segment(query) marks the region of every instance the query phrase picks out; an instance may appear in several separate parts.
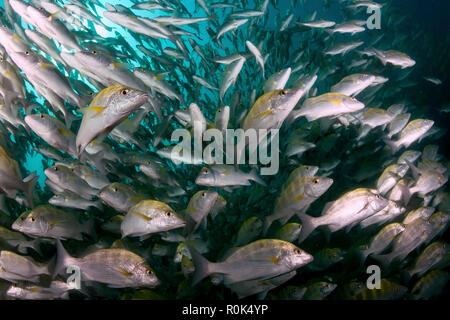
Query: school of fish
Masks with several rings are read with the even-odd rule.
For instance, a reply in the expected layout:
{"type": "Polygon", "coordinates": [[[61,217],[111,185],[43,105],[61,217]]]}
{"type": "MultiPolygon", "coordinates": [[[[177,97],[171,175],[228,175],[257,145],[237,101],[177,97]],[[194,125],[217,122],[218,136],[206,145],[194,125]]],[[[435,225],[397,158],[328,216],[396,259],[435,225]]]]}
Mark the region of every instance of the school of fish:
{"type": "Polygon", "coordinates": [[[3,0],[0,12],[0,299],[230,299],[317,300],[330,299],[355,300],[438,299],[448,293],[450,258],[447,229],[450,219],[449,164],[446,143],[448,106],[441,105],[424,93],[445,90],[445,75],[432,66],[448,66],[448,40],[443,42],[443,56],[421,61],[414,48],[430,49],[433,43],[413,25],[405,35],[406,20],[389,1],[334,0],[190,0],[131,1],[112,3],[101,0],[3,0]],[[279,164],[276,175],[261,175],[261,164],[205,163],[205,159],[176,154],[171,135],[177,128],[203,136],[213,127],[225,136],[227,129],[279,130],[271,139],[279,139],[279,164]],[[368,285],[373,265],[380,271],[375,290],[368,285]],[[377,18],[367,19],[375,12],[381,12],[381,30],[370,27],[377,18]],[[418,64],[429,64],[424,75],[418,64]],[[67,281],[74,273],[79,282],[67,281]],[[336,17],[325,14],[332,8],[336,17]]]}

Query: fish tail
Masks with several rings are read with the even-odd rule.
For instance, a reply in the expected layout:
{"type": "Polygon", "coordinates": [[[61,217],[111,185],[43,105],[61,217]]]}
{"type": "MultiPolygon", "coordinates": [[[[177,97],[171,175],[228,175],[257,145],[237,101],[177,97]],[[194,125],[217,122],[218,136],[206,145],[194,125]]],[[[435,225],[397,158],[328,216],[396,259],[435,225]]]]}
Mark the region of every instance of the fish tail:
{"type": "Polygon", "coordinates": [[[192,281],[192,286],[194,286],[198,283],[203,279],[214,272],[214,270],[211,270],[211,265],[212,263],[210,262],[205,258],[194,248],[189,244],[186,244],[191,254],[195,268],[195,269],[192,281]]]}
{"type": "Polygon", "coordinates": [[[289,220],[295,213],[293,213],[293,212],[279,219],[279,223],[282,225],[285,225],[289,220]]]}
{"type": "Polygon", "coordinates": [[[105,151],[101,151],[94,154],[82,153],[80,159],[80,160],[85,162],[89,160],[91,165],[92,165],[100,171],[100,173],[105,174],[107,173],[106,168],[106,164],[104,156],[105,151]]]}
{"type": "Polygon", "coordinates": [[[72,104],[76,106],[81,109],[82,108],[87,104],[84,104],[85,100],[82,99],[82,97],[74,93],[68,96],[67,95],[67,100],[72,104]]]}
{"type": "Polygon", "coordinates": [[[32,110],[37,106],[33,104],[28,102],[29,101],[23,100],[24,104],[23,111],[24,109],[25,115],[25,116],[30,115],[32,114],[32,110]]]}
{"type": "Polygon", "coordinates": [[[411,278],[412,278],[414,274],[413,270],[402,270],[401,272],[401,276],[402,276],[404,281],[407,282],[409,282],[411,278]]]}
{"type": "Polygon", "coordinates": [[[31,134],[30,128],[29,127],[24,120],[20,119],[18,122],[18,125],[22,126],[29,135],[31,134]]]}
{"type": "Polygon", "coordinates": [[[267,186],[266,182],[260,178],[257,172],[257,169],[255,168],[253,168],[250,173],[250,179],[264,186],[267,186]]]}
{"type": "Polygon", "coordinates": [[[290,126],[295,120],[303,115],[303,114],[300,108],[299,110],[295,110],[291,111],[291,112],[285,121],[286,125],[286,127],[290,126]]]}
{"type": "Polygon", "coordinates": [[[409,160],[406,159],[404,160],[411,170],[414,178],[416,180],[418,179],[421,173],[420,174],[420,169],[414,165],[414,164],[409,161],[409,160]]]}
{"type": "Polygon", "coordinates": [[[412,188],[407,187],[409,186],[402,186],[402,196],[404,204],[404,206],[407,206],[410,200],[412,195],[416,192],[414,187],[412,188]]]}
{"type": "Polygon", "coordinates": [[[71,265],[75,263],[75,259],[70,256],[65,249],[59,239],[56,239],[56,249],[57,247],[56,257],[53,268],[52,273],[54,279],[57,275],[65,273],[66,272],[61,272],[66,268],[71,265]]]}
{"type": "Polygon", "coordinates": [[[41,240],[38,238],[36,238],[36,239],[28,241],[27,244],[27,246],[31,248],[35,251],[41,256],[43,255],[41,250],[40,248],[41,240]]]}
{"type": "Polygon", "coordinates": [[[183,231],[183,235],[186,236],[184,237],[192,235],[193,231],[194,233],[198,226],[197,220],[196,222],[192,217],[187,214],[185,215],[186,225],[183,231]]]}
{"type": "Polygon", "coordinates": [[[372,255],[372,257],[376,260],[381,263],[382,267],[382,268],[387,269],[392,261],[392,258],[390,254],[386,254],[384,255],[372,255]]]}
{"type": "Polygon", "coordinates": [[[273,217],[272,219],[271,216],[266,216],[268,217],[265,217],[263,225],[263,229],[262,234],[265,236],[267,233],[273,221],[273,217]]]}
{"type": "Polygon", "coordinates": [[[318,226],[315,222],[315,218],[303,213],[299,212],[297,214],[300,219],[301,219],[302,223],[302,229],[299,236],[298,241],[300,243],[306,239],[318,226]]]}
{"type": "Polygon", "coordinates": [[[383,138],[383,140],[391,149],[393,154],[394,154],[400,149],[400,145],[399,147],[396,142],[388,139],[387,138],[383,138]]]}
{"type": "Polygon", "coordinates": [[[88,236],[94,238],[92,239],[97,240],[97,235],[95,231],[95,226],[94,219],[89,219],[91,220],[86,221],[84,225],[84,228],[83,233],[87,234],[88,236]]]}
{"type": "Polygon", "coordinates": [[[142,142],[136,139],[135,138],[133,142],[140,150],[145,151],[147,149],[145,143],[142,142]]]}
{"type": "Polygon", "coordinates": [[[77,159],[81,159],[82,154],[86,146],[87,145],[83,145],[78,143],[76,145],[76,157],[77,159]]]}
{"type": "Polygon", "coordinates": [[[79,107],[82,108],[89,104],[93,98],[93,97],[88,95],[86,96],[80,96],[79,99],[79,107]]]}
{"type": "Polygon", "coordinates": [[[367,258],[371,253],[368,248],[364,250],[360,250],[357,252],[359,257],[362,264],[364,264],[364,262],[365,262],[367,258]]]}
{"type": "Polygon", "coordinates": [[[34,207],[33,200],[33,193],[35,185],[38,180],[39,177],[37,176],[35,172],[34,172],[31,174],[22,181],[26,184],[26,187],[24,191],[26,195],[27,201],[28,206],[32,208],[34,207]]]}
{"type": "Polygon", "coordinates": [[[148,103],[145,103],[143,108],[146,110],[152,110],[155,114],[157,117],[159,122],[163,122],[164,118],[162,113],[160,105],[151,99],[150,99],[146,102],[148,103]],[[148,107],[145,107],[145,105],[148,105],[148,107]]]}
{"type": "Polygon", "coordinates": [[[73,121],[77,119],[71,112],[67,111],[64,115],[65,123],[66,127],[70,130],[70,129],[72,125],[73,121]]]}
{"type": "Polygon", "coordinates": [[[98,209],[99,211],[103,211],[104,208],[101,200],[98,200],[93,203],[94,207],[98,209]]]}

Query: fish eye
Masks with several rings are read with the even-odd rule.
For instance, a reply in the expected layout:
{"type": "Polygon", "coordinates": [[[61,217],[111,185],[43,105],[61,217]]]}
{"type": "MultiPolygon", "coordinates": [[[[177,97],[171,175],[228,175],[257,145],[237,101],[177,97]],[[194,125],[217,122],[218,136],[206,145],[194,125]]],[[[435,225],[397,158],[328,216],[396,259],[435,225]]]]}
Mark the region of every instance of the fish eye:
{"type": "Polygon", "coordinates": [[[318,180],[317,178],[313,180],[314,185],[315,184],[318,184],[319,182],[319,178],[318,180]]]}
{"type": "Polygon", "coordinates": [[[209,172],[210,171],[206,168],[205,167],[202,171],[203,174],[208,174],[209,172]]]}
{"type": "Polygon", "coordinates": [[[33,223],[34,222],[36,221],[36,218],[33,216],[31,216],[30,219],[33,223]]]}
{"type": "Polygon", "coordinates": [[[54,171],[58,171],[58,167],[54,166],[53,169],[54,171]]]}
{"type": "Polygon", "coordinates": [[[94,96],[94,92],[89,92],[88,95],[92,96],[93,94],[94,96]]]}
{"type": "Polygon", "coordinates": [[[129,91],[128,89],[125,89],[121,90],[120,94],[121,92],[121,95],[126,95],[130,92],[129,91]]]}
{"type": "Polygon", "coordinates": [[[221,108],[219,108],[218,110],[219,114],[221,112],[221,108]]]}
{"type": "Polygon", "coordinates": [[[203,196],[201,197],[205,197],[206,195],[206,193],[204,191],[201,195],[203,196]]]}
{"type": "Polygon", "coordinates": [[[378,199],[380,199],[380,195],[378,194],[377,194],[374,196],[378,199]]]}
{"type": "Polygon", "coordinates": [[[96,50],[92,50],[91,52],[92,54],[97,55],[98,53],[96,50]]]}
{"type": "Polygon", "coordinates": [[[294,251],[295,254],[300,255],[301,254],[301,250],[299,248],[295,248],[294,251]]]}
{"type": "Polygon", "coordinates": [[[42,114],[40,114],[40,118],[42,118],[43,120],[44,116],[43,114],[42,114]]]}
{"type": "Polygon", "coordinates": [[[147,275],[152,275],[153,273],[153,271],[149,269],[147,269],[146,272],[147,275]]]}
{"type": "Polygon", "coordinates": [[[174,212],[168,211],[167,210],[166,215],[167,217],[171,217],[173,213],[174,212]]]}
{"type": "Polygon", "coordinates": [[[30,52],[28,51],[25,52],[26,55],[30,55],[30,52]]]}
{"type": "Polygon", "coordinates": [[[287,93],[287,91],[285,90],[281,90],[280,93],[281,96],[285,96],[287,93]]]}
{"type": "Polygon", "coordinates": [[[118,188],[116,187],[114,187],[113,190],[113,192],[118,192],[118,188]]]}

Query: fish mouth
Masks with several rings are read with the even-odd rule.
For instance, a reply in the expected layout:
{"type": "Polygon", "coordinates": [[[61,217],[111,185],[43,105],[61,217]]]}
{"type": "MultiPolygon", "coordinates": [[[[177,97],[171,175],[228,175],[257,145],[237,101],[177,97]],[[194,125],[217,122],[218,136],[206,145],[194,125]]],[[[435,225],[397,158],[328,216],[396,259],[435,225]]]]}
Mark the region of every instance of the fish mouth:
{"type": "Polygon", "coordinates": [[[198,177],[197,179],[196,177],[195,184],[200,185],[205,185],[205,183],[206,181],[200,177],[198,177]]]}
{"type": "Polygon", "coordinates": [[[161,281],[157,278],[147,287],[154,288],[152,287],[156,287],[160,285],[161,285],[161,281]]]}
{"type": "Polygon", "coordinates": [[[304,263],[307,264],[311,263],[314,259],[314,258],[313,256],[308,254],[304,259],[304,263]]]}
{"type": "Polygon", "coordinates": [[[150,99],[150,94],[148,93],[143,93],[140,97],[141,99],[146,100],[150,99]]]}
{"type": "Polygon", "coordinates": [[[151,101],[150,100],[150,95],[147,93],[143,93],[142,96],[141,94],[137,100],[137,103],[140,107],[141,106],[147,102],[151,101]]]}
{"type": "Polygon", "coordinates": [[[184,221],[182,222],[181,222],[175,226],[174,225],[174,229],[177,228],[181,228],[186,226],[186,222],[184,221]]]}

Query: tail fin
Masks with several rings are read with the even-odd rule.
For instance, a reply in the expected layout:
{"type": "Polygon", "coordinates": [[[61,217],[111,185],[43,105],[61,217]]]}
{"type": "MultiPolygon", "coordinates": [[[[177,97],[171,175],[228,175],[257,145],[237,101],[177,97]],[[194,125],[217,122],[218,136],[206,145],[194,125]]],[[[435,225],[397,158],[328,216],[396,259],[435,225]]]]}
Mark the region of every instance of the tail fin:
{"type": "Polygon", "coordinates": [[[287,214],[285,214],[279,219],[278,220],[281,225],[285,225],[295,214],[298,214],[298,212],[303,213],[307,211],[308,207],[305,208],[297,212],[297,210],[290,210],[285,213],[287,214]]]}
{"type": "Polygon", "coordinates": [[[383,140],[391,149],[393,154],[395,154],[400,148],[401,147],[397,145],[395,141],[389,140],[387,138],[383,138],[383,140]]]}
{"type": "Polygon", "coordinates": [[[17,121],[17,126],[15,127],[20,128],[18,127],[19,125],[23,127],[29,136],[31,133],[30,128],[27,124],[23,119],[19,118],[17,121]]]}
{"type": "Polygon", "coordinates": [[[411,197],[410,189],[409,189],[408,185],[400,184],[398,184],[398,186],[401,190],[402,194],[401,197],[400,202],[406,207],[411,197]]]}
{"type": "Polygon", "coordinates": [[[25,244],[25,246],[31,248],[35,251],[41,256],[43,256],[42,252],[40,248],[41,241],[40,238],[36,238],[36,239],[28,241],[25,244]]]}
{"type": "Polygon", "coordinates": [[[415,273],[414,274],[413,270],[402,270],[401,273],[401,275],[403,279],[405,282],[405,283],[409,282],[414,275],[415,273]]]}
{"type": "Polygon", "coordinates": [[[270,227],[274,220],[270,217],[272,216],[267,216],[266,218],[265,216],[263,227],[262,235],[266,236],[267,233],[270,227]]]}
{"type": "Polygon", "coordinates": [[[95,167],[97,169],[103,174],[107,174],[106,167],[106,162],[104,156],[105,151],[101,151],[94,154],[90,154],[86,152],[82,153],[80,159],[80,160],[85,161],[89,161],[91,165],[95,167]]]}
{"type": "Polygon", "coordinates": [[[294,111],[293,109],[287,118],[286,117],[285,123],[285,127],[289,127],[295,120],[303,115],[303,114],[300,109],[294,109],[294,111]]]}
{"type": "Polygon", "coordinates": [[[24,191],[26,195],[28,208],[29,207],[32,208],[34,208],[33,197],[33,193],[35,185],[38,180],[39,177],[38,176],[37,177],[35,172],[34,172],[31,174],[22,181],[26,184],[26,187],[24,191]]]}
{"type": "Polygon", "coordinates": [[[296,213],[301,220],[302,222],[302,229],[299,236],[298,240],[298,244],[304,241],[318,226],[314,222],[316,218],[310,216],[300,212],[296,213]]]}
{"type": "Polygon", "coordinates": [[[98,209],[99,211],[103,211],[104,208],[101,200],[98,200],[93,203],[94,207],[98,209]]]}
{"type": "Polygon", "coordinates": [[[390,254],[387,254],[383,255],[372,255],[372,259],[373,258],[379,262],[381,263],[383,269],[387,269],[391,263],[392,261],[392,257],[390,254]]]}
{"type": "Polygon", "coordinates": [[[77,106],[80,108],[82,108],[89,104],[93,100],[93,96],[88,95],[86,96],[80,96],[79,99],[77,106]]]}
{"type": "Polygon", "coordinates": [[[371,253],[367,247],[366,248],[366,249],[359,250],[357,251],[358,255],[360,258],[361,264],[365,264],[363,263],[365,262],[367,258],[371,253]]]}
{"type": "MultiPolygon", "coordinates": [[[[164,118],[161,110],[160,105],[159,105],[150,99],[149,99],[147,103],[151,109],[155,114],[160,122],[162,122],[164,118]]],[[[146,109],[144,110],[151,110],[147,107],[143,107],[146,109]]],[[[145,106],[145,104],[143,105],[145,106]]]]}
{"type": "Polygon", "coordinates": [[[189,244],[186,244],[191,254],[194,263],[195,269],[192,281],[192,286],[194,286],[198,283],[203,279],[214,272],[210,269],[211,262],[210,262],[205,258],[194,248],[189,244]]]}
{"type": "Polygon", "coordinates": [[[409,160],[405,159],[406,164],[409,166],[412,172],[414,179],[417,180],[421,174],[420,169],[417,167],[412,163],[409,160]]]}
{"type": "Polygon", "coordinates": [[[185,215],[186,225],[183,231],[183,236],[187,237],[191,235],[197,229],[198,225],[198,224],[194,219],[190,218],[192,217],[188,214],[185,215]]]}
{"type": "Polygon", "coordinates": [[[94,219],[91,219],[87,221],[83,224],[84,229],[85,230],[81,231],[93,239],[97,241],[98,239],[97,235],[95,231],[95,226],[94,219]]]}
{"type": "Polygon", "coordinates": [[[55,269],[56,263],[57,258],[55,254],[50,260],[43,268],[44,268],[43,273],[48,275],[51,276],[53,275],[55,269]]]}
{"type": "Polygon", "coordinates": [[[70,130],[71,130],[72,122],[78,118],[71,113],[72,112],[67,111],[64,115],[65,123],[66,127],[70,130]]]}
{"type": "Polygon", "coordinates": [[[56,239],[56,248],[57,248],[55,265],[52,274],[53,272],[53,278],[54,278],[59,274],[68,266],[72,264],[77,260],[73,258],[67,253],[67,252],[59,239],[56,239]]]}
{"type": "Polygon", "coordinates": [[[249,179],[254,181],[264,186],[267,186],[266,182],[260,178],[257,172],[256,168],[253,168],[250,173],[249,175],[250,175],[249,179]]]}
{"type": "Polygon", "coordinates": [[[25,100],[24,103],[25,104],[23,108],[24,112],[25,112],[25,116],[30,115],[32,114],[32,110],[36,107],[37,107],[37,106],[25,100]]]}
{"type": "Polygon", "coordinates": [[[408,186],[404,186],[403,188],[402,186],[402,197],[404,204],[405,208],[407,206],[411,198],[411,197],[415,192],[415,191],[412,187],[411,190],[408,186]]]}

